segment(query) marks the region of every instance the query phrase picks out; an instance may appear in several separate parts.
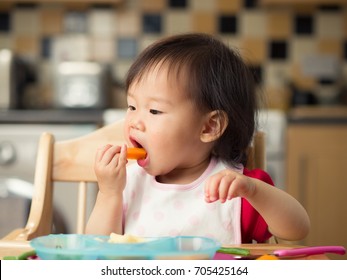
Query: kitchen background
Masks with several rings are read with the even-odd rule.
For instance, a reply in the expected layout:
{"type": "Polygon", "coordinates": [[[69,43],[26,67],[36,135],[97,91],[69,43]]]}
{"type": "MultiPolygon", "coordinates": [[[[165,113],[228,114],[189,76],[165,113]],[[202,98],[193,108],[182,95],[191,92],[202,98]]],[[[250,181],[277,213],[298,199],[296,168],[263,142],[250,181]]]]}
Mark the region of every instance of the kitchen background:
{"type": "MultiPolygon", "coordinates": [[[[217,35],[225,42],[239,51],[253,71],[259,86],[258,90],[265,93],[267,104],[261,115],[260,128],[267,132],[267,169],[277,185],[294,195],[307,209],[311,218],[312,228],[310,235],[301,244],[316,245],[347,245],[347,207],[345,203],[347,191],[347,124],[347,0],[129,0],[90,0],[86,1],[46,0],[29,1],[0,0],[0,236],[25,222],[32,191],[30,185],[16,181],[32,182],[37,141],[40,133],[47,130],[56,134],[58,140],[82,135],[122,117],[126,106],[123,86],[125,74],[138,53],[152,42],[167,35],[189,32],[204,32],[217,35]],[[18,211],[12,212],[14,204],[18,211]]],[[[72,188],[63,188],[56,201],[56,231],[72,231],[74,195],[67,194],[72,188]]]]}
{"type": "Polygon", "coordinates": [[[252,0],[139,0],[105,1],[110,4],[96,4],[91,1],[60,1],[43,1],[20,4],[13,0],[0,2],[0,46],[11,50],[29,63],[35,71],[37,79],[22,94],[22,106],[26,108],[54,108],[54,74],[57,63],[68,60],[77,61],[93,61],[108,65],[115,83],[105,107],[124,107],[124,96],[116,85],[121,85],[125,74],[136,55],[150,43],[164,36],[178,33],[195,31],[216,34],[231,46],[237,48],[252,68],[268,98],[268,107],[287,110],[292,103],[326,103],[347,102],[345,95],[347,68],[347,4],[328,4],[342,1],[315,1],[319,4],[305,5],[301,4],[281,5],[262,4],[262,1],[252,0]],[[307,97],[311,92],[316,98],[307,97]]]}

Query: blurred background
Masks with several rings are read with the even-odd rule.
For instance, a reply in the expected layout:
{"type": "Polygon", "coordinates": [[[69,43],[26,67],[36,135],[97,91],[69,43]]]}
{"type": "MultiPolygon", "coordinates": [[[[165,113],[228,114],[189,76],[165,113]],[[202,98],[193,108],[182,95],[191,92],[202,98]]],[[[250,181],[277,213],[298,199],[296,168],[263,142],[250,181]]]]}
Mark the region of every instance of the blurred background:
{"type": "Polygon", "coordinates": [[[46,1],[27,1],[1,0],[0,5],[0,49],[8,49],[28,63],[37,77],[24,92],[20,92],[20,106],[24,108],[46,109],[55,107],[54,101],[56,72],[60,63],[66,61],[93,61],[108,67],[111,74],[113,83],[109,98],[112,99],[104,107],[122,107],[124,96],[117,91],[117,84],[121,85],[125,74],[136,55],[149,44],[166,35],[188,32],[204,32],[218,35],[230,46],[237,48],[252,68],[268,98],[269,107],[286,110],[294,103],[346,103],[347,51],[347,14],[346,1],[322,0],[299,1],[267,0],[142,0],[46,1]]]}
{"type": "MultiPolygon", "coordinates": [[[[58,0],[42,0],[32,1],[0,0],[0,175],[3,179],[1,205],[2,209],[0,216],[2,235],[9,228],[8,223],[20,218],[8,218],[9,208],[16,201],[26,211],[26,204],[30,203],[30,193],[24,201],[23,194],[9,190],[9,177],[32,183],[37,139],[42,131],[49,130],[58,134],[60,140],[83,134],[123,117],[125,108],[124,77],[133,60],[146,46],[164,36],[189,32],[203,32],[216,35],[230,46],[238,50],[253,72],[258,84],[258,90],[265,94],[267,103],[260,116],[260,128],[267,133],[267,170],[278,186],[294,195],[307,209],[312,219],[312,233],[303,243],[322,245],[347,245],[347,210],[344,202],[347,197],[347,180],[344,176],[347,169],[347,0],[95,0],[76,1],[58,0]],[[29,143],[23,148],[24,139],[29,143]]],[[[65,190],[57,202],[57,213],[61,212],[64,227],[71,227],[71,211],[67,206],[65,190]]]]}

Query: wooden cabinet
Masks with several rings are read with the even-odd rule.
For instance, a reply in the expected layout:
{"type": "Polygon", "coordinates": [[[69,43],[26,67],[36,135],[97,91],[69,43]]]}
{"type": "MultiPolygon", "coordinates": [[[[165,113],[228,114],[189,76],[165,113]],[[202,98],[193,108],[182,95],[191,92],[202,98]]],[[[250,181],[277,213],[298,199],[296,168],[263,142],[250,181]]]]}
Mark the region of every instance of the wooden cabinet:
{"type": "Polygon", "coordinates": [[[306,239],[302,241],[302,245],[341,245],[347,247],[347,122],[333,123],[298,123],[289,123],[287,133],[287,161],[286,163],[287,191],[301,202],[307,210],[311,220],[311,229],[310,233],[306,239]]]}

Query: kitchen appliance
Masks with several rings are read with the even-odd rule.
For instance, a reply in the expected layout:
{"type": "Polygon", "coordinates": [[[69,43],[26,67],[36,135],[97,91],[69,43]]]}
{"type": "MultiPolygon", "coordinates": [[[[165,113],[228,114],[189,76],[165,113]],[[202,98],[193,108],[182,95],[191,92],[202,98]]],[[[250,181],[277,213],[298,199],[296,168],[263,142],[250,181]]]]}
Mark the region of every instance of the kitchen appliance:
{"type": "Polygon", "coordinates": [[[34,82],[36,79],[33,69],[29,63],[22,58],[18,56],[14,55],[12,51],[8,49],[0,49],[0,109],[25,109],[26,105],[24,104],[24,100],[23,95],[25,94],[25,90],[28,84],[34,82]]]}
{"type": "MultiPolygon", "coordinates": [[[[89,133],[93,131],[97,128],[97,124],[0,124],[0,238],[14,229],[24,227],[27,220],[29,207],[33,193],[33,183],[38,142],[41,133],[46,131],[54,134],[56,140],[65,140],[81,136],[89,133]]],[[[77,216],[76,212],[77,188],[74,183],[61,183],[62,185],[54,189],[54,201],[53,226],[59,227],[58,232],[68,233],[70,231],[75,231],[74,226],[76,224],[77,216]]],[[[87,211],[90,211],[94,205],[97,187],[91,184],[88,187],[88,192],[87,211]]]]}
{"type": "Polygon", "coordinates": [[[82,62],[67,61],[58,63],[55,70],[54,101],[54,106],[57,108],[96,108],[101,109],[106,107],[108,98],[110,86],[110,72],[108,66],[93,62],[82,62]]]}

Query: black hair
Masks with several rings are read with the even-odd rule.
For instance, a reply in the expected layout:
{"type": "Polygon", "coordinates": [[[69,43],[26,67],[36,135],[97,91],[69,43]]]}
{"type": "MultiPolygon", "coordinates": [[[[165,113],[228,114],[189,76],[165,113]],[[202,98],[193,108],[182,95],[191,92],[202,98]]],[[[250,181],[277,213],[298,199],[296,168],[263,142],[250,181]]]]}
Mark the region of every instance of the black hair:
{"type": "Polygon", "coordinates": [[[236,51],[231,49],[220,40],[210,34],[192,33],[172,36],[160,40],[147,47],[137,58],[128,71],[126,78],[126,92],[133,83],[138,81],[150,70],[159,65],[168,66],[168,75],[175,74],[177,80],[181,83],[177,83],[198,108],[207,112],[217,110],[226,113],[228,124],[224,132],[214,145],[213,154],[223,160],[233,165],[240,163],[246,164],[246,151],[252,139],[256,126],[257,101],[254,78],[249,68],[236,51]]]}

